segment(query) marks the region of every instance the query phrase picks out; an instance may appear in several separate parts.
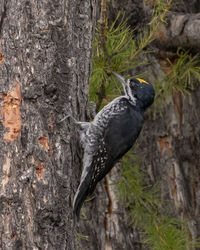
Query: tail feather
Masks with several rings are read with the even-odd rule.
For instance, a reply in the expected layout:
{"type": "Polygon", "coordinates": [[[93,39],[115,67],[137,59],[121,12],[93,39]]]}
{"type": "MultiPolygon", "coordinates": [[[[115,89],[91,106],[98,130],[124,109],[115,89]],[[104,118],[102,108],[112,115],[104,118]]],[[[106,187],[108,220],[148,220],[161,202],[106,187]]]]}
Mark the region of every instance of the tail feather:
{"type": "Polygon", "coordinates": [[[75,195],[74,201],[73,204],[73,213],[75,218],[76,216],[78,221],[80,217],[80,211],[85,200],[87,196],[87,191],[88,187],[83,187],[85,186],[80,185],[75,195]]]}
{"type": "Polygon", "coordinates": [[[90,182],[91,178],[91,174],[89,172],[88,174],[81,182],[75,195],[73,203],[73,209],[74,219],[76,216],[77,220],[78,222],[80,217],[80,212],[83,204],[85,200],[86,199],[89,192],[90,182]]]}

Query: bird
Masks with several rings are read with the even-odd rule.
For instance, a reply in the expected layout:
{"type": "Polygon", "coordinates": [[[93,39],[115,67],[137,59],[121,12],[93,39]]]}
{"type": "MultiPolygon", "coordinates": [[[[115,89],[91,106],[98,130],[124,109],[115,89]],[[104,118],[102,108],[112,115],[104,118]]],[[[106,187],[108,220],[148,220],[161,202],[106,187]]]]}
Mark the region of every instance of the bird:
{"type": "Polygon", "coordinates": [[[154,102],[155,92],[151,83],[139,78],[135,78],[127,79],[115,72],[112,72],[116,78],[120,81],[123,87],[124,94],[116,98],[104,107],[97,113],[92,122],[76,122],[80,128],[80,141],[84,151],[83,158],[83,169],[80,180],[80,183],[74,197],[73,206],[73,210],[74,218],[79,219],[82,206],[87,197],[93,193],[98,182],[102,180],[106,175],[114,166],[130,149],[134,144],[139,135],[144,123],[144,111],[154,102]]]}

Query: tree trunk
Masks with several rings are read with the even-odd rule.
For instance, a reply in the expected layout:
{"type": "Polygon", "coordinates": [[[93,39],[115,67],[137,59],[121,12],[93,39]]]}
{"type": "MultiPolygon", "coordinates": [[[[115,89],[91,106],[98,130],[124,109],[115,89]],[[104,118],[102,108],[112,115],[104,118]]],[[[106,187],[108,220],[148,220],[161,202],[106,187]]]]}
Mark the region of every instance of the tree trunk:
{"type": "Polygon", "coordinates": [[[198,87],[190,96],[176,96],[175,99],[182,98],[182,107],[178,111],[176,106],[172,100],[167,106],[162,117],[157,117],[157,119],[148,119],[145,124],[142,134],[138,142],[140,155],[143,159],[143,167],[148,174],[150,180],[154,183],[160,182],[160,190],[162,199],[168,202],[164,210],[171,214],[172,216],[183,219],[187,222],[190,237],[194,240],[200,237],[200,203],[199,199],[200,185],[200,172],[199,168],[200,164],[200,156],[199,152],[200,142],[200,127],[199,122],[200,112],[199,108],[200,102],[199,98],[200,90],[198,87]]]}
{"type": "Polygon", "coordinates": [[[198,50],[199,50],[200,46],[200,14],[193,14],[171,13],[169,18],[168,19],[167,26],[166,24],[162,24],[157,32],[156,36],[156,40],[157,46],[158,46],[165,49],[168,48],[175,48],[180,47],[189,49],[192,48],[198,50]]]}
{"type": "Polygon", "coordinates": [[[76,130],[70,118],[60,123],[59,122],[67,113],[71,113],[76,118],[82,120],[86,119],[88,99],[88,84],[91,71],[91,54],[92,40],[95,22],[95,0],[65,0],[19,1],[11,0],[3,0],[0,4],[0,73],[1,113],[0,134],[1,138],[0,145],[0,206],[1,210],[0,235],[0,249],[7,249],[76,249],[83,248],[78,240],[77,234],[72,217],[72,203],[75,191],[77,187],[81,170],[81,157],[76,130]]]}

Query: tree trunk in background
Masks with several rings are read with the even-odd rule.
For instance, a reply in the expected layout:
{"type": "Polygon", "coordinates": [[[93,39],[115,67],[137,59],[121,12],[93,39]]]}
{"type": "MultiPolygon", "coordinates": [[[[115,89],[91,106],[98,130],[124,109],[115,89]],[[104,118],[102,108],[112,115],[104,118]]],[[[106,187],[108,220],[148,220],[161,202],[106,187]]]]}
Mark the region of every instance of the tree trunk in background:
{"type": "Polygon", "coordinates": [[[200,192],[200,155],[199,151],[200,145],[200,127],[199,123],[200,111],[199,107],[200,103],[200,88],[198,88],[188,96],[175,97],[182,99],[182,107],[180,111],[178,111],[172,101],[166,108],[163,116],[154,120],[150,119],[147,120],[144,127],[143,132],[138,142],[140,155],[143,159],[143,167],[149,175],[149,179],[154,183],[159,182],[161,187],[161,195],[164,201],[169,201],[165,208],[167,212],[170,212],[174,216],[183,219],[187,222],[191,238],[195,239],[200,237],[200,202],[199,198],[200,192]]]}

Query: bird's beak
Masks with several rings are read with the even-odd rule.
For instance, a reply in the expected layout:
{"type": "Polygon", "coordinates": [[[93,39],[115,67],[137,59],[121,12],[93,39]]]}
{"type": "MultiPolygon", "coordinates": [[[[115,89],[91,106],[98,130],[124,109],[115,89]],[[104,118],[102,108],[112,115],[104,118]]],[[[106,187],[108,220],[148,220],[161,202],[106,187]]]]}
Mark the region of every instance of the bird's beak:
{"type": "Polygon", "coordinates": [[[126,84],[126,82],[125,78],[121,76],[115,72],[112,72],[121,83],[124,88],[125,88],[126,84]]]}

